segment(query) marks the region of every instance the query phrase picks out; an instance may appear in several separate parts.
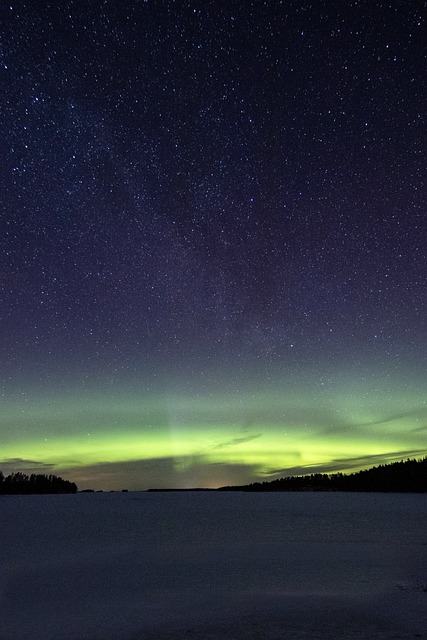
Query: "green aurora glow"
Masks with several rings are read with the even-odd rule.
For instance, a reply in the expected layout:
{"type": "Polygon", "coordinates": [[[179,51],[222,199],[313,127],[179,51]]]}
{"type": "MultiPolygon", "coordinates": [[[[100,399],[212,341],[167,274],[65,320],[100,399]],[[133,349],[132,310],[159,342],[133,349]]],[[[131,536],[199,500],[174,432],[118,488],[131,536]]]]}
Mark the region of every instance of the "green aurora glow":
{"type": "Polygon", "coordinates": [[[416,3],[334,2],[127,2],[65,2],[3,4],[0,25],[2,47],[0,121],[3,145],[0,228],[0,469],[4,472],[52,472],[75,481],[81,489],[219,486],[314,472],[350,471],[427,453],[427,256],[424,139],[425,25],[416,3]]]}
{"type": "Polygon", "coordinates": [[[298,389],[285,383],[270,388],[200,393],[179,392],[164,394],[120,392],[113,395],[99,392],[85,395],[82,391],[71,397],[58,392],[48,397],[35,394],[19,404],[14,399],[3,405],[4,421],[8,426],[3,435],[2,455],[4,468],[45,469],[74,479],[83,488],[107,489],[165,487],[218,486],[303,473],[354,470],[406,457],[423,455],[425,448],[427,410],[423,390],[416,385],[406,387],[404,396],[388,382],[380,388],[369,389],[368,384],[345,384],[337,378],[327,389],[313,381],[298,389]]]}

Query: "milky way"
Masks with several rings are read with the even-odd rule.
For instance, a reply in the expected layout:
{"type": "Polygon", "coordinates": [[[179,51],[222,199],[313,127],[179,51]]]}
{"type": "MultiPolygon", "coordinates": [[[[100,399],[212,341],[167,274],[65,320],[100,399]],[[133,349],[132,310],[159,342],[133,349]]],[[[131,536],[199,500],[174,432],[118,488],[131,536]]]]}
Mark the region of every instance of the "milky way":
{"type": "Polygon", "coordinates": [[[80,487],[214,486],[316,471],[346,471],[427,452],[426,333],[425,40],[424,2],[386,2],[200,1],[88,2],[68,0],[60,3],[17,2],[0,8],[0,120],[1,142],[0,283],[1,469],[52,471],[74,479],[80,487]]]}

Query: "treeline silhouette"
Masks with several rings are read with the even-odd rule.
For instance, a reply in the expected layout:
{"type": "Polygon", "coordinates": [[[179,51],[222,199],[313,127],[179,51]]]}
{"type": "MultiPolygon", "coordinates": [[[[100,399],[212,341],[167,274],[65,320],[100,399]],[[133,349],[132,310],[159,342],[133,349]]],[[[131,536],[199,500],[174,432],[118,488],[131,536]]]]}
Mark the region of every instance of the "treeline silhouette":
{"type": "Polygon", "coordinates": [[[376,467],[349,474],[338,473],[330,474],[315,474],[300,476],[292,476],[270,481],[253,483],[248,485],[231,487],[221,487],[220,490],[260,491],[341,491],[364,492],[427,492],[427,457],[420,460],[410,459],[376,467]]]}
{"type": "Polygon", "coordinates": [[[27,475],[21,472],[12,473],[5,477],[0,470],[0,494],[54,494],[77,493],[77,487],[75,483],[63,479],[54,475],[33,474],[27,475]]]}

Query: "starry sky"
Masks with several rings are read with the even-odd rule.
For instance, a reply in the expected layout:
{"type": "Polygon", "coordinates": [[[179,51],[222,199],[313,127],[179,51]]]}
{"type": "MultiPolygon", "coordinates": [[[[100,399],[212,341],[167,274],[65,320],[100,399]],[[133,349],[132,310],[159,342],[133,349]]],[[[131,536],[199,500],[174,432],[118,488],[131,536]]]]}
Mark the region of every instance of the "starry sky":
{"type": "Polygon", "coordinates": [[[74,480],[80,488],[214,487],[313,472],[351,471],[427,453],[426,206],[425,161],[426,2],[413,0],[284,0],[63,0],[20,0],[0,6],[0,470],[52,473],[74,480]]]}

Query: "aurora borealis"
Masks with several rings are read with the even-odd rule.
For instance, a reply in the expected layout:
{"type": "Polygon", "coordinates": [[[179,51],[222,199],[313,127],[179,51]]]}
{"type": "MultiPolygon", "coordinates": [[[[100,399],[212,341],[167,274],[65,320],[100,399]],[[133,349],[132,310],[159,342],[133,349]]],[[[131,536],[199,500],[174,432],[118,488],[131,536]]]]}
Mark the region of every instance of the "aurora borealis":
{"type": "MultiPolygon", "coordinates": [[[[109,397],[81,392],[74,398],[55,393],[49,398],[37,396],[17,413],[17,401],[4,409],[11,430],[3,438],[3,455],[10,458],[8,466],[16,468],[16,450],[24,460],[43,460],[42,468],[60,468],[84,484],[119,488],[120,484],[137,488],[142,486],[165,487],[217,486],[222,483],[244,482],[255,477],[270,479],[284,475],[322,471],[350,470],[394,460],[401,457],[423,455],[425,434],[423,397],[408,389],[402,402],[403,393],[391,393],[390,382],[382,389],[345,389],[339,381],[326,391],[315,390],[316,382],[305,387],[283,383],[273,391],[269,386],[260,392],[260,381],[251,390],[212,393],[208,395],[175,393],[152,396],[116,390],[109,397]],[[16,433],[26,434],[17,443],[16,433]],[[403,403],[407,413],[401,412],[403,403]]],[[[25,468],[38,469],[38,465],[21,461],[25,468]]]]}
{"type": "Polygon", "coordinates": [[[354,470],[427,453],[426,284],[425,100],[425,25],[421,2],[285,2],[275,1],[95,2],[68,0],[58,5],[21,1],[1,7],[0,120],[2,146],[0,236],[0,362],[1,366],[0,467],[3,471],[52,472],[75,481],[80,488],[215,487],[302,473],[354,470]]]}

